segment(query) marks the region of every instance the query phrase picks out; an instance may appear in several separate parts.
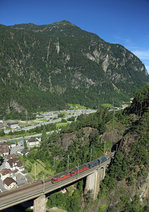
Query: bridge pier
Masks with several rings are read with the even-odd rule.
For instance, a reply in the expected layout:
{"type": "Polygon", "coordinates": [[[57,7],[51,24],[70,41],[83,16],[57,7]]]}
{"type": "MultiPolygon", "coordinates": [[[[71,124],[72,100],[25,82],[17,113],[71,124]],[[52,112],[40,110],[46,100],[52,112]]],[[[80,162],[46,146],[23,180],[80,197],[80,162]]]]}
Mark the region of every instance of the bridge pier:
{"type": "Polygon", "coordinates": [[[46,212],[46,203],[47,201],[45,195],[42,195],[40,196],[34,200],[34,207],[33,212],[46,212]]]}
{"type": "Polygon", "coordinates": [[[99,186],[100,182],[104,179],[105,175],[105,171],[106,167],[104,166],[102,167],[97,169],[91,174],[86,177],[86,183],[84,193],[85,194],[90,191],[94,201],[95,199],[96,201],[99,191],[99,186]]]}

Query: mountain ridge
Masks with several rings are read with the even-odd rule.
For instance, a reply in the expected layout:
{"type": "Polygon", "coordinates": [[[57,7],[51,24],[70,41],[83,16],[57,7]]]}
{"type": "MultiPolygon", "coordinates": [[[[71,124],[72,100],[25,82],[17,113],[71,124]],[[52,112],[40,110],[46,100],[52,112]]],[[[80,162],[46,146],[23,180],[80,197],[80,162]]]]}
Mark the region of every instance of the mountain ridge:
{"type": "Polygon", "coordinates": [[[1,106],[0,113],[4,116],[12,112],[17,112],[11,103],[12,101],[25,108],[22,112],[29,111],[47,110],[65,107],[67,103],[79,103],[91,107],[97,108],[100,104],[113,102],[117,105],[129,100],[133,92],[138,88],[149,82],[149,77],[145,67],[139,58],[119,44],[111,44],[103,40],[97,35],[83,30],[67,21],[46,25],[23,24],[17,25],[0,27],[0,72],[1,89],[0,102],[1,106]],[[5,98],[7,92],[7,97],[5,98]]]}

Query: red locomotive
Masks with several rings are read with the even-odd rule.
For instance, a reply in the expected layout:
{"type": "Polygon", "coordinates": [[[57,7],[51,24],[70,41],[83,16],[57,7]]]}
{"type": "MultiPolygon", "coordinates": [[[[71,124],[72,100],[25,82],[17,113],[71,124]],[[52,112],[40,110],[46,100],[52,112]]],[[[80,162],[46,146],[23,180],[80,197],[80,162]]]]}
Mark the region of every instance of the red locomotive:
{"type": "Polygon", "coordinates": [[[62,173],[55,176],[50,180],[52,181],[50,182],[55,183],[70,177],[73,176],[77,175],[82,172],[87,170],[104,162],[108,159],[108,156],[104,156],[100,158],[87,164],[83,165],[79,166],[81,167],[75,168],[67,172],[62,173]]]}

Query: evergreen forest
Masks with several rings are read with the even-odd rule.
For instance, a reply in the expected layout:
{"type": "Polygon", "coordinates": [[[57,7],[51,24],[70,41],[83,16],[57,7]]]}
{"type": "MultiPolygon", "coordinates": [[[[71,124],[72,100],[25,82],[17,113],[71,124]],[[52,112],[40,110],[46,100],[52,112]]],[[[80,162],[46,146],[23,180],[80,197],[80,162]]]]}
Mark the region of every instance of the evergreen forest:
{"type": "Polygon", "coordinates": [[[149,203],[148,183],[149,165],[149,86],[146,86],[134,93],[133,101],[130,106],[123,110],[120,110],[116,112],[102,107],[95,113],[88,115],[80,115],[77,120],[62,128],[60,132],[47,136],[44,129],[42,135],[42,142],[40,148],[33,149],[33,153],[22,157],[21,160],[26,164],[26,168],[30,173],[32,168],[31,164],[38,163],[43,163],[48,173],[43,170],[38,173],[38,179],[42,179],[43,175],[46,177],[52,176],[56,174],[76,167],[80,164],[83,164],[102,156],[107,152],[116,151],[115,155],[110,165],[107,169],[105,178],[100,184],[100,189],[99,196],[95,202],[92,198],[91,193],[84,194],[83,192],[85,180],[81,180],[74,185],[67,187],[67,192],[64,194],[59,191],[48,196],[47,207],[57,207],[68,211],[69,212],[92,212],[90,211],[99,212],[105,211],[106,212],[145,212],[149,211],[148,203],[149,203]]]}
{"type": "Polygon", "coordinates": [[[102,103],[110,103],[118,106],[130,101],[131,96],[135,90],[147,84],[149,79],[145,66],[142,63],[135,55],[119,44],[111,44],[105,41],[95,34],[87,32],[67,21],[62,21],[53,24],[45,25],[23,24],[11,26],[0,25],[0,114],[0,119],[26,119],[26,113],[29,119],[34,118],[34,113],[40,111],[57,110],[67,108],[69,103],[76,104],[80,104],[92,108],[99,108],[102,103]]]}

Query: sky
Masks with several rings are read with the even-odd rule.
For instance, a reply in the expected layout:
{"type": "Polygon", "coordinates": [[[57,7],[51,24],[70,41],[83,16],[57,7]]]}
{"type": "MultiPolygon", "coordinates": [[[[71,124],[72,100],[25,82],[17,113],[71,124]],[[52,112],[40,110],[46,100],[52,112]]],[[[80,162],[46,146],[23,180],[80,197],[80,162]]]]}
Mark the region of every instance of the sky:
{"type": "Polygon", "coordinates": [[[60,21],[65,20],[69,21],[84,30],[95,33],[104,40],[111,43],[117,43],[122,45],[129,50],[139,57],[146,67],[149,74],[149,0],[0,0],[0,24],[9,25],[19,24],[24,23],[33,23],[38,25],[49,24],[60,21]]]}

